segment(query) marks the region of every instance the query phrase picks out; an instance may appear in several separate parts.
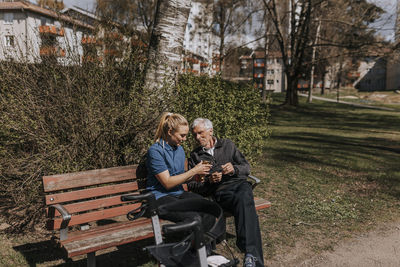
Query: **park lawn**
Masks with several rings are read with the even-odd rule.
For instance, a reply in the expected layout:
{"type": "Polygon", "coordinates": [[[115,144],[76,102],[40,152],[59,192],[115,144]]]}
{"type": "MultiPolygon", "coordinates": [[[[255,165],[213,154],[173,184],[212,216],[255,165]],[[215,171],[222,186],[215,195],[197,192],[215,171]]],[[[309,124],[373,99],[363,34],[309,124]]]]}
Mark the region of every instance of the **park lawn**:
{"type": "Polygon", "coordinates": [[[282,95],[272,95],[270,127],[272,131],[270,139],[266,141],[264,154],[256,168],[258,176],[263,177],[263,184],[256,189],[256,194],[272,201],[272,207],[260,214],[262,225],[265,257],[272,262],[286,260],[291,252],[295,254],[292,258],[306,257],[333,247],[336,242],[357,232],[367,231],[378,224],[400,218],[399,208],[400,186],[400,112],[394,112],[360,108],[351,106],[314,100],[311,104],[305,103],[306,98],[300,98],[301,102],[299,108],[279,106],[283,99],[282,95]]]}
{"type": "MultiPolygon", "coordinates": [[[[314,101],[310,104],[305,103],[305,98],[301,98],[300,106],[296,108],[280,106],[284,95],[273,94],[270,107],[271,111],[270,126],[272,132],[271,137],[265,141],[264,153],[253,169],[253,174],[262,179],[262,183],[255,189],[255,195],[269,199],[273,207],[259,212],[266,264],[281,263],[285,266],[293,266],[296,262],[331,248],[339,241],[355,233],[364,232],[382,223],[399,219],[400,169],[398,162],[400,151],[400,112],[367,109],[334,103],[314,101]]],[[[33,233],[23,236],[8,236],[0,233],[0,266],[52,266],[64,263],[61,251],[51,246],[48,235],[33,233]]],[[[154,266],[155,262],[140,248],[148,244],[144,243],[133,246],[124,246],[110,253],[98,256],[98,266],[154,266]]],[[[86,266],[85,258],[65,264],[69,266],[86,266]]],[[[235,237],[228,235],[228,243],[234,248],[235,237]]],[[[234,233],[232,219],[227,222],[229,232],[234,233]]],[[[226,252],[225,248],[219,245],[218,250],[226,252]]],[[[238,250],[234,250],[235,254],[240,257],[238,250]]]]}
{"type": "MultiPolygon", "coordinates": [[[[338,96],[340,101],[358,104],[389,108],[395,110],[400,111],[400,91],[376,91],[372,92],[366,91],[359,91],[352,87],[342,87],[339,91],[339,96],[337,89],[326,89],[324,94],[322,96],[320,89],[313,88],[313,96],[327,98],[337,100],[338,96]]],[[[308,91],[304,91],[305,94],[308,95],[308,91]]]]}

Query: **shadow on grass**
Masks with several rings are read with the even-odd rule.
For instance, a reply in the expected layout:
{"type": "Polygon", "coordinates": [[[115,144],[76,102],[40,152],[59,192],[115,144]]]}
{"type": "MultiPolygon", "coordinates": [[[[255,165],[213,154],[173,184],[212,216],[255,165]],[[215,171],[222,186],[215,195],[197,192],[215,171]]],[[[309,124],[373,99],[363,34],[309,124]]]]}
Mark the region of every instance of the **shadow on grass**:
{"type": "MultiPolygon", "coordinates": [[[[86,256],[80,256],[75,259],[68,259],[63,249],[58,247],[55,241],[50,240],[34,243],[28,243],[13,247],[13,249],[22,254],[30,266],[37,266],[38,264],[42,264],[46,266],[87,266],[86,256]]],[[[149,253],[143,250],[144,247],[154,244],[154,240],[151,239],[138,241],[134,243],[118,246],[116,250],[106,253],[104,251],[100,251],[100,255],[96,255],[96,266],[100,267],[123,266],[140,266],[146,264],[150,264],[156,266],[156,262],[149,253]]]]}
{"type": "Polygon", "coordinates": [[[291,107],[271,106],[271,124],[274,128],[266,152],[273,161],[265,161],[270,168],[275,167],[284,168],[288,166],[292,166],[310,173],[315,168],[315,177],[325,177],[323,179],[335,179],[342,182],[349,178],[371,180],[381,184],[388,194],[400,199],[400,165],[398,161],[400,154],[400,146],[395,137],[400,133],[400,113],[359,108],[331,103],[304,104],[297,108],[291,107]],[[318,170],[318,166],[323,168],[318,170]]]}
{"type": "Polygon", "coordinates": [[[282,126],[295,126],[334,129],[361,130],[372,130],[399,131],[399,112],[380,111],[344,105],[338,105],[334,103],[314,103],[310,104],[303,104],[298,107],[277,106],[275,105],[271,106],[271,125],[282,126]]]}

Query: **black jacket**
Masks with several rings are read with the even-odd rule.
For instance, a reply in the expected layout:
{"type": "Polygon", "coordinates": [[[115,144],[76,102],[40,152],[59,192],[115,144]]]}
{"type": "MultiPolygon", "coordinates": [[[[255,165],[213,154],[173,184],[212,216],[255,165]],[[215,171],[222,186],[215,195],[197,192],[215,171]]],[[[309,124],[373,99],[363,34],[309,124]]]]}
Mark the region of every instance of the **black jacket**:
{"type": "Polygon", "coordinates": [[[213,165],[210,174],[216,171],[220,172],[222,170],[221,166],[231,161],[235,171],[233,175],[223,175],[221,182],[213,184],[207,181],[204,183],[200,183],[193,181],[189,182],[188,185],[189,190],[204,195],[211,195],[215,192],[221,190],[228,185],[246,180],[248,175],[250,174],[250,165],[242,154],[231,140],[227,139],[217,139],[214,151],[214,157],[204,151],[202,147],[198,147],[191,152],[189,162],[189,168],[192,168],[202,160],[210,161],[213,165]]]}

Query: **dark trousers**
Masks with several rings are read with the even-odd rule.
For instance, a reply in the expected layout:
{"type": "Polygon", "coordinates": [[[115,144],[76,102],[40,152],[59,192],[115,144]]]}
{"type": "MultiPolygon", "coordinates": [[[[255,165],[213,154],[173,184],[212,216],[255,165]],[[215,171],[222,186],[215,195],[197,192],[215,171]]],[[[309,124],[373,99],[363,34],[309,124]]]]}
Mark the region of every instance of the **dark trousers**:
{"type": "Polygon", "coordinates": [[[236,243],[239,249],[244,253],[249,253],[256,257],[257,257],[257,266],[264,266],[262,244],[258,216],[256,212],[252,189],[248,182],[244,181],[230,185],[214,194],[215,199],[220,206],[225,210],[233,214],[235,222],[236,233],[237,239],[236,243]]]}
{"type": "MultiPolygon", "coordinates": [[[[209,230],[214,224],[216,219],[213,215],[197,212],[171,212],[165,215],[159,217],[163,219],[178,223],[179,222],[192,222],[195,216],[201,216],[203,228],[205,232],[209,230]]],[[[177,201],[185,201],[185,199],[196,198],[203,198],[203,197],[195,193],[185,191],[180,195],[176,196],[172,196],[168,195],[160,198],[155,202],[159,206],[165,204],[177,201]]]]}

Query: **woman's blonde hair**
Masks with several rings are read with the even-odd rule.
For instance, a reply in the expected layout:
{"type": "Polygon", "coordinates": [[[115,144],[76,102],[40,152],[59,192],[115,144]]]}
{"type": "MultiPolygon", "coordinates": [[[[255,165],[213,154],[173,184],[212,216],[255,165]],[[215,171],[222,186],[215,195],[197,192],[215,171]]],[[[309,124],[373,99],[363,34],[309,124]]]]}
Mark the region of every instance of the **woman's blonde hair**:
{"type": "Polygon", "coordinates": [[[156,131],[155,137],[155,141],[158,142],[161,138],[165,141],[168,135],[168,131],[170,130],[174,131],[178,129],[179,126],[188,126],[188,121],[181,115],[177,113],[172,113],[168,112],[164,113],[163,113],[156,131]]]}

